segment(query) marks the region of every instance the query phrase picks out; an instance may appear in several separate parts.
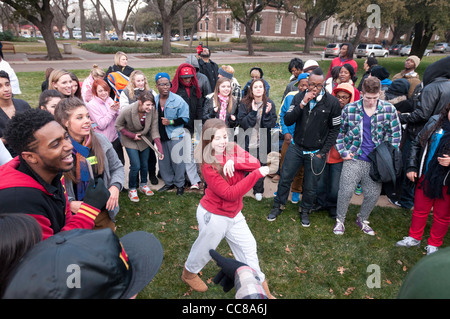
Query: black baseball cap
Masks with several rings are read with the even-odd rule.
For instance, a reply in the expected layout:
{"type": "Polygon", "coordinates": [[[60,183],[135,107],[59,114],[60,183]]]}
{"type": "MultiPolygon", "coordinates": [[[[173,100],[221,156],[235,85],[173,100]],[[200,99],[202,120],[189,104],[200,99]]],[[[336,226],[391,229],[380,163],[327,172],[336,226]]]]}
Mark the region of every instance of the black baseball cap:
{"type": "Polygon", "coordinates": [[[119,239],[110,228],[98,230],[76,229],[58,233],[39,243],[26,254],[13,272],[3,297],[5,299],[129,299],[145,288],[157,273],[162,263],[163,257],[163,250],[160,242],[154,235],[143,231],[132,232],[119,239]]]}

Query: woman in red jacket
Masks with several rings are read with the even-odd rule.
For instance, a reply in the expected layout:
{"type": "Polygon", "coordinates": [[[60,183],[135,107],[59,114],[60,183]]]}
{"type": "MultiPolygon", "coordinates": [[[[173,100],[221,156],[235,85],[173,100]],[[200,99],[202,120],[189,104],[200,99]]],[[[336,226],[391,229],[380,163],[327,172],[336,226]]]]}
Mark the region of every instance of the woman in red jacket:
{"type": "Polygon", "coordinates": [[[217,248],[221,241],[225,237],[236,259],[246,264],[257,271],[259,277],[268,296],[271,297],[264,274],[260,270],[258,258],[256,241],[251,232],[241,211],[243,206],[243,197],[261,177],[266,176],[269,172],[269,167],[265,166],[261,167],[258,160],[233,142],[229,142],[228,129],[224,121],[214,118],[206,121],[203,126],[201,143],[196,149],[197,161],[201,163],[201,170],[207,185],[208,185],[197,209],[197,218],[199,225],[199,235],[192,247],[184,268],[181,278],[195,290],[203,292],[208,289],[207,285],[201,280],[197,274],[208,263],[211,258],[208,250],[217,248]]]}
{"type": "Polygon", "coordinates": [[[347,63],[349,63],[354,69],[356,75],[357,71],[357,66],[358,68],[356,61],[353,59],[354,49],[353,45],[350,43],[343,43],[341,47],[339,56],[333,59],[330,65],[326,78],[327,80],[331,75],[331,71],[334,67],[338,66],[342,66],[347,63]]]}

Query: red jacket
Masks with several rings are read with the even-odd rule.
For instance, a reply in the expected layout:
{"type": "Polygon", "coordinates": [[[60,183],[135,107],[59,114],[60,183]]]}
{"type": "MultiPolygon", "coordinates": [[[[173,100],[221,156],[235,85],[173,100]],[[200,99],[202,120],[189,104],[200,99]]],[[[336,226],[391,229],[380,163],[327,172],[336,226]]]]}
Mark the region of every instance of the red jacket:
{"type": "Polygon", "coordinates": [[[343,61],[342,62],[340,57],[337,57],[333,59],[330,65],[326,78],[327,80],[331,75],[331,71],[334,67],[338,66],[342,66],[347,63],[351,65],[354,69],[356,75],[357,73],[357,68],[358,66],[355,60],[353,59],[347,59],[343,61]]]}
{"type": "Polygon", "coordinates": [[[263,177],[259,170],[260,164],[258,160],[240,147],[236,145],[234,149],[236,153],[223,156],[217,159],[224,165],[231,158],[234,162],[235,173],[233,177],[225,179],[213,166],[206,164],[202,164],[202,173],[207,186],[205,194],[199,203],[208,211],[215,214],[233,218],[243,209],[243,197],[248,191],[252,189],[257,180],[263,177]],[[249,172],[247,176],[244,175],[249,172]]]}
{"type": "Polygon", "coordinates": [[[65,231],[77,228],[92,229],[95,225],[94,221],[100,211],[90,205],[83,203],[76,214],[72,214],[64,186],[64,176],[58,176],[51,184],[47,184],[25,164],[20,162],[19,157],[17,157],[0,167],[0,213],[25,213],[35,218],[42,227],[43,235],[44,240],[56,233],[61,231],[65,231]],[[18,170],[20,164],[22,169],[18,170]]]}

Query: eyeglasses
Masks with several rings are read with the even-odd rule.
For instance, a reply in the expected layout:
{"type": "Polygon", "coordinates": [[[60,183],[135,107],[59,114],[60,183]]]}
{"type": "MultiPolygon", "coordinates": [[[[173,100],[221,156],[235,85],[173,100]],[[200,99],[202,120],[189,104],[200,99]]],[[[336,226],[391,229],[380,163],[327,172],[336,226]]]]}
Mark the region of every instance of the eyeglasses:
{"type": "Polygon", "coordinates": [[[320,84],[308,83],[308,87],[311,89],[316,88],[320,90],[325,86],[322,84],[320,84]]]}
{"type": "Polygon", "coordinates": [[[165,86],[170,86],[171,85],[170,82],[168,83],[158,83],[158,86],[164,87],[165,86]]]}
{"type": "Polygon", "coordinates": [[[349,100],[350,98],[350,96],[340,96],[338,95],[335,97],[339,100],[349,100]]]}

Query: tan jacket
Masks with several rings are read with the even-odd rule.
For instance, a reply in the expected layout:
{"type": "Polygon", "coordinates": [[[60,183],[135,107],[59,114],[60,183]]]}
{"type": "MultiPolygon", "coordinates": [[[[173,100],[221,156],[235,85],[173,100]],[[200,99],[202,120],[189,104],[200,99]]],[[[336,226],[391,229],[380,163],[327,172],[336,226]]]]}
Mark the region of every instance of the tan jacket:
{"type": "MultiPolygon", "coordinates": [[[[156,108],[153,108],[150,112],[146,114],[145,127],[141,125],[138,112],[139,102],[131,103],[129,107],[122,109],[116,121],[115,126],[119,133],[124,128],[132,133],[139,134],[142,136],[146,136],[150,142],[160,137],[158,126],[158,114],[156,108]]],[[[123,134],[120,135],[122,144],[125,148],[136,149],[140,151],[145,150],[149,145],[145,141],[141,140],[137,141],[128,137],[123,134]]]]}
{"type": "Polygon", "coordinates": [[[412,95],[417,85],[421,83],[421,81],[418,73],[416,71],[414,76],[409,75],[405,75],[404,70],[401,71],[401,72],[393,76],[392,81],[396,80],[397,79],[403,78],[407,79],[410,84],[410,88],[408,92],[408,97],[409,99],[412,95]]]}

